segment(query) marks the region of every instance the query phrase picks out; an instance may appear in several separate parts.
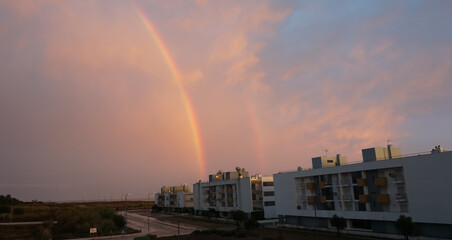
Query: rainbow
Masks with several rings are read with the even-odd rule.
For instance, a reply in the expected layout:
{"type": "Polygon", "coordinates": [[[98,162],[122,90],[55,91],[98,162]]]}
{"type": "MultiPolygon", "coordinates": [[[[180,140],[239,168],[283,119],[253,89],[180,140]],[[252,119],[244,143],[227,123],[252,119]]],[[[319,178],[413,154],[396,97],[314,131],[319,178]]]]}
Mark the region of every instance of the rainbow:
{"type": "Polygon", "coordinates": [[[201,177],[207,176],[205,159],[203,153],[201,137],[200,131],[194,111],[193,106],[187,93],[181,81],[181,76],[167,48],[158,33],[156,29],[152,23],[140,9],[131,1],[130,1],[133,8],[138,15],[140,19],[144,24],[161,53],[171,72],[173,78],[176,82],[185,104],[186,113],[188,117],[192,131],[193,139],[195,145],[198,163],[200,168],[201,173],[201,177]]]}

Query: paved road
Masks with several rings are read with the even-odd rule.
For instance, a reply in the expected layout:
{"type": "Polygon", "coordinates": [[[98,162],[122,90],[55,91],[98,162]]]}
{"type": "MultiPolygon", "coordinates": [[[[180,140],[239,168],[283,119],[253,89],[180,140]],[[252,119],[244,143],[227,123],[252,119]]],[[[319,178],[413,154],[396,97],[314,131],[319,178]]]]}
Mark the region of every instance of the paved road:
{"type": "Polygon", "coordinates": [[[127,212],[127,226],[131,228],[142,231],[142,233],[148,233],[157,235],[158,237],[165,236],[171,236],[179,234],[182,235],[190,234],[195,230],[201,230],[205,228],[196,226],[184,224],[175,224],[161,221],[151,217],[149,219],[149,233],[148,230],[148,216],[143,216],[135,213],[127,212]]]}
{"type": "MultiPolygon", "coordinates": [[[[178,234],[178,225],[166,222],[161,221],[151,217],[149,219],[149,226],[150,231],[148,233],[148,220],[147,216],[143,216],[135,213],[127,212],[127,226],[137,230],[141,230],[141,233],[124,235],[111,236],[90,238],[83,238],[86,240],[98,239],[96,240],[105,239],[132,240],[136,237],[143,236],[150,234],[154,234],[159,237],[166,236],[172,236],[178,234]]],[[[203,228],[185,224],[179,224],[179,233],[181,235],[189,234],[198,229],[202,230],[203,228]]],[[[124,212],[117,213],[124,216],[124,212]]],[[[81,238],[76,240],[82,240],[81,238]]]]}

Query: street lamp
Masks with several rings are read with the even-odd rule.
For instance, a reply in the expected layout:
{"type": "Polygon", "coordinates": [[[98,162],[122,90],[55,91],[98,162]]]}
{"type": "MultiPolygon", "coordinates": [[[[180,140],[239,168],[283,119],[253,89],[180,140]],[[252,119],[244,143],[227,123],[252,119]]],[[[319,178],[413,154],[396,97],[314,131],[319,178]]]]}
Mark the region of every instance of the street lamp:
{"type": "MultiPolygon", "coordinates": [[[[125,218],[126,226],[127,224],[127,196],[129,195],[133,195],[131,193],[127,193],[126,195],[125,193],[125,218]]],[[[127,232],[127,226],[126,227],[126,234],[127,232]]]]}
{"type": "Polygon", "coordinates": [[[150,194],[151,194],[153,193],[148,193],[148,210],[147,214],[148,220],[147,219],[148,227],[148,234],[150,231],[150,210],[151,212],[150,205],[150,194]]]}

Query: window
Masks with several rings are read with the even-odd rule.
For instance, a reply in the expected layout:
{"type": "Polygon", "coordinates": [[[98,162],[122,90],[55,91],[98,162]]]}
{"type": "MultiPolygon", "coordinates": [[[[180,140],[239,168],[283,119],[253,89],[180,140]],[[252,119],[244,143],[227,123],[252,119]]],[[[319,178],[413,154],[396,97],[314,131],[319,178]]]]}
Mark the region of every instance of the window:
{"type": "Polygon", "coordinates": [[[333,163],[333,160],[327,160],[327,163],[333,163]]]}
{"type": "Polygon", "coordinates": [[[269,192],[264,192],[264,196],[274,196],[274,191],[267,191],[269,192]]]}
{"type": "Polygon", "coordinates": [[[264,201],[264,206],[275,206],[275,201],[266,201],[265,203],[264,201]]]}
{"type": "Polygon", "coordinates": [[[274,183],[272,182],[263,182],[263,186],[274,186],[274,183]]]}

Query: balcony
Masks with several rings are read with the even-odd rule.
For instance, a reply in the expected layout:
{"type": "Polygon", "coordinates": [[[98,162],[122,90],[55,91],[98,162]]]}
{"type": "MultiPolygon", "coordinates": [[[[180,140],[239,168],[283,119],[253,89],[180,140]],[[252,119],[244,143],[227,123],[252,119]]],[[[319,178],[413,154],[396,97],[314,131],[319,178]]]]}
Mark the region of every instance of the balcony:
{"type": "Polygon", "coordinates": [[[369,202],[369,195],[359,195],[359,202],[361,203],[365,203],[369,202]]]}
{"type": "Polygon", "coordinates": [[[311,183],[313,182],[309,183],[306,183],[306,188],[310,190],[315,190],[315,183],[311,183]]]}
{"type": "Polygon", "coordinates": [[[343,201],[346,202],[352,202],[353,200],[352,195],[343,195],[342,198],[343,201]]]}
{"type": "Polygon", "coordinates": [[[367,179],[359,178],[357,180],[357,185],[358,187],[362,187],[367,186],[367,179]]]}
{"type": "Polygon", "coordinates": [[[307,198],[308,204],[314,205],[316,201],[316,196],[308,196],[307,198]]]}
{"type": "Polygon", "coordinates": [[[378,177],[379,178],[375,178],[374,182],[376,187],[377,186],[381,186],[379,187],[386,186],[387,186],[387,178],[385,177],[378,177]]]}
{"type": "Polygon", "coordinates": [[[377,202],[381,204],[389,204],[390,200],[389,194],[378,194],[377,197],[377,202]]]}
{"type": "Polygon", "coordinates": [[[407,197],[406,193],[397,193],[395,194],[396,198],[396,201],[401,202],[405,202],[407,201],[407,197]]]}
{"type": "Polygon", "coordinates": [[[404,183],[404,176],[402,174],[398,174],[394,176],[394,180],[396,184],[400,184],[404,183]]]}
{"type": "Polygon", "coordinates": [[[348,179],[342,179],[341,182],[342,187],[347,187],[351,185],[351,181],[348,179]]]}
{"type": "Polygon", "coordinates": [[[253,207],[259,206],[260,207],[264,206],[263,205],[263,201],[261,200],[253,200],[253,207]]]}

